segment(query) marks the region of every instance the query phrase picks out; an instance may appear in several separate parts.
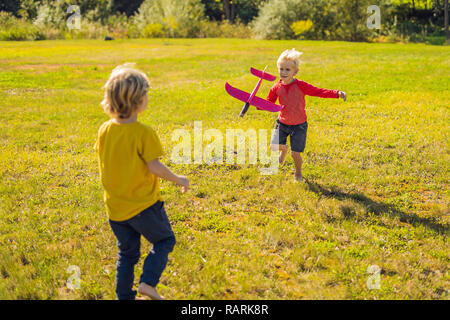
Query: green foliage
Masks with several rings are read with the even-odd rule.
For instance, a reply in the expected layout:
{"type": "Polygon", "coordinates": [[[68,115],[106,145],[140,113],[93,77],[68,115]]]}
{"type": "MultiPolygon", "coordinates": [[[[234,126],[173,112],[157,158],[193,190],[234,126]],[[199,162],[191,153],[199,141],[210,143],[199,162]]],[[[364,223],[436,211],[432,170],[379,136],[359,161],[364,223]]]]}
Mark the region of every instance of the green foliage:
{"type": "Polygon", "coordinates": [[[142,35],[147,38],[153,38],[162,37],[164,34],[162,25],[158,23],[154,23],[156,24],[148,24],[144,29],[142,32],[142,35]]]}
{"type": "Polygon", "coordinates": [[[250,23],[258,14],[260,9],[267,0],[236,0],[236,18],[246,24],[250,23]]]}
{"type": "Polygon", "coordinates": [[[372,32],[366,25],[367,17],[368,16],[366,12],[367,8],[372,4],[372,0],[340,0],[338,5],[337,16],[338,27],[336,31],[336,36],[342,40],[359,41],[366,41],[372,32]]]}
{"type": "MultiPolygon", "coordinates": [[[[231,19],[233,23],[237,21],[247,24],[253,20],[258,14],[260,7],[268,0],[234,0],[232,1],[228,0],[230,8],[231,19]]],[[[226,13],[224,9],[224,0],[201,0],[205,8],[205,17],[211,21],[220,21],[227,20],[226,13]]]]}
{"type": "Polygon", "coordinates": [[[20,3],[20,8],[18,11],[19,15],[23,18],[32,21],[37,17],[39,7],[41,4],[41,0],[21,0],[20,3]]]}
{"type": "Polygon", "coordinates": [[[201,38],[252,38],[251,29],[244,24],[239,22],[236,22],[233,24],[225,20],[221,22],[219,21],[202,21],[200,26],[200,30],[197,36],[201,38]]]}
{"type": "Polygon", "coordinates": [[[310,30],[313,26],[313,25],[312,21],[308,19],[309,20],[303,20],[297,21],[291,24],[291,28],[294,32],[296,36],[299,36],[310,30]]]}
{"type": "Polygon", "coordinates": [[[275,0],[268,0],[260,10],[258,17],[252,22],[253,31],[257,38],[268,39],[292,39],[296,37],[295,33],[290,26],[297,21],[304,21],[308,20],[312,21],[312,27],[304,33],[304,38],[311,39],[337,39],[336,29],[339,23],[338,12],[340,9],[340,2],[336,0],[291,0],[287,1],[275,0]]]}
{"type": "Polygon", "coordinates": [[[53,27],[60,28],[64,26],[66,22],[66,15],[67,17],[66,11],[68,6],[64,0],[57,0],[55,1],[49,1],[46,3],[44,3],[38,7],[36,19],[34,21],[35,25],[43,28],[49,26],[53,27]]]}
{"type": "Polygon", "coordinates": [[[112,12],[118,12],[126,14],[127,18],[135,14],[143,2],[143,0],[112,0],[111,9],[112,12]]]}
{"type": "Polygon", "coordinates": [[[331,1],[325,0],[315,0],[311,10],[310,18],[313,23],[313,28],[309,31],[305,33],[305,38],[309,39],[313,39],[336,40],[335,32],[338,24],[338,18],[339,4],[332,0],[331,1]]]}
{"type": "Polygon", "coordinates": [[[426,38],[426,43],[434,45],[444,45],[446,40],[444,36],[429,36],[427,37],[426,38]]]}
{"type": "Polygon", "coordinates": [[[162,25],[166,37],[195,37],[200,29],[200,24],[204,17],[204,8],[200,0],[189,0],[185,1],[171,0],[147,0],[142,3],[136,16],[134,17],[133,21],[139,30],[144,30],[147,25],[152,24],[158,24],[162,25]]]}
{"type": "Polygon", "coordinates": [[[310,0],[269,0],[260,10],[258,17],[253,21],[253,31],[256,37],[262,39],[292,39],[295,35],[293,31],[290,27],[293,22],[300,20],[307,20],[310,16],[310,0]]]}
{"type": "Polygon", "coordinates": [[[43,31],[28,21],[24,19],[20,19],[15,17],[10,13],[0,11],[0,41],[11,40],[17,41],[22,40],[42,40],[46,38],[43,31]]]}
{"type": "Polygon", "coordinates": [[[0,3],[0,12],[9,12],[13,14],[13,15],[17,17],[19,14],[19,12],[21,0],[2,0],[0,3]]]}
{"type": "Polygon", "coordinates": [[[303,30],[304,26],[296,25],[297,31],[303,33],[303,38],[312,39],[344,40],[351,41],[368,41],[379,35],[388,33],[392,8],[390,0],[383,0],[376,2],[380,9],[384,27],[381,31],[374,29],[372,30],[367,27],[367,19],[369,16],[367,9],[372,3],[368,0],[304,0],[306,1],[294,0],[285,1],[277,0],[270,0],[261,8],[259,16],[253,22],[253,30],[258,38],[269,39],[288,39],[295,38],[296,34],[293,28],[291,28],[296,21],[305,21],[309,20],[313,23],[308,29],[303,30]]]}

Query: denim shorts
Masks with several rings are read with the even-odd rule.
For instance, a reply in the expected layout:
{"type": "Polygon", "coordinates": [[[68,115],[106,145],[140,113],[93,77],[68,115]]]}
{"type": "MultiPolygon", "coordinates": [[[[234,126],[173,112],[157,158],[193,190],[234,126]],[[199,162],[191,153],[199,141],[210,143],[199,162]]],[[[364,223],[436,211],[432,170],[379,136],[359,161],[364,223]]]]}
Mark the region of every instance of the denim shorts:
{"type": "Polygon", "coordinates": [[[306,138],[308,125],[306,121],[303,123],[296,125],[288,125],[284,124],[277,119],[277,122],[272,134],[271,140],[271,144],[274,145],[280,144],[281,145],[286,145],[288,135],[290,138],[290,146],[292,151],[297,152],[303,152],[305,148],[306,144],[306,138]]]}

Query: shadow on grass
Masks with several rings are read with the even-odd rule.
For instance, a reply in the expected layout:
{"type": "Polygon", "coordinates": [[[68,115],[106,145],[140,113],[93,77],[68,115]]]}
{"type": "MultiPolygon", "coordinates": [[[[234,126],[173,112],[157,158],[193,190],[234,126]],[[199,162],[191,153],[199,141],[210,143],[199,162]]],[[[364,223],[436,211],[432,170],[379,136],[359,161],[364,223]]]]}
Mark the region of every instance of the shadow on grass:
{"type": "MultiPolygon", "coordinates": [[[[377,215],[384,214],[395,217],[399,217],[400,221],[411,225],[420,224],[441,234],[449,234],[450,229],[448,225],[443,225],[431,218],[426,218],[420,217],[415,214],[408,214],[400,210],[395,206],[393,205],[375,201],[360,193],[346,193],[334,187],[326,188],[315,182],[304,179],[309,189],[309,190],[319,195],[340,200],[349,199],[361,204],[365,207],[366,214],[367,213],[371,212],[377,215]]],[[[353,216],[351,209],[347,207],[341,207],[344,217],[348,218],[353,216]]]]}

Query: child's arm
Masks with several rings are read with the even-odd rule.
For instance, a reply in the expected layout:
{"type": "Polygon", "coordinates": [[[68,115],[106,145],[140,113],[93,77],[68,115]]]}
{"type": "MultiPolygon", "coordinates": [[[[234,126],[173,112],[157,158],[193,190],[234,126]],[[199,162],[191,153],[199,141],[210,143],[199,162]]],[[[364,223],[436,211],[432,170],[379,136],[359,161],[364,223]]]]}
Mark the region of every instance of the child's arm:
{"type": "MultiPolygon", "coordinates": [[[[276,102],[278,98],[277,91],[279,87],[279,83],[275,83],[277,84],[273,85],[268,94],[266,100],[267,100],[273,103],[277,103],[276,102]]],[[[259,110],[261,110],[258,107],[256,108],[259,110]]],[[[282,109],[284,106],[285,105],[282,105],[282,109]]]]}
{"type": "Polygon", "coordinates": [[[325,98],[344,98],[344,102],[346,100],[346,96],[344,92],[336,90],[332,90],[320,88],[314,86],[310,84],[300,80],[299,85],[301,90],[307,95],[325,98]]]}
{"type": "Polygon", "coordinates": [[[186,192],[189,188],[189,181],[187,177],[174,174],[171,170],[164,165],[165,164],[160,163],[158,158],[155,159],[147,163],[147,165],[150,171],[151,172],[155,175],[161,178],[175,183],[183,187],[182,192],[186,192]]]}
{"type": "Polygon", "coordinates": [[[277,84],[273,86],[270,90],[266,99],[267,100],[273,103],[276,103],[278,97],[276,93],[277,89],[277,84]]]}

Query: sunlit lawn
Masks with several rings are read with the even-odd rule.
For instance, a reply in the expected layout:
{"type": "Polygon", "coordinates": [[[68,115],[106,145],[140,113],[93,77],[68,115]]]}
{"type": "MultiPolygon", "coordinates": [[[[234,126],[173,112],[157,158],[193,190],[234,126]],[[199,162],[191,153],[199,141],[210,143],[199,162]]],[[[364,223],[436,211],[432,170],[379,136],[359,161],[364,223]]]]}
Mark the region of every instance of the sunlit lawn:
{"type": "MultiPolygon", "coordinates": [[[[169,299],[448,299],[449,280],[449,145],[450,47],[415,44],[376,44],[310,41],[269,41],[216,39],[188,40],[161,39],[155,40],[0,42],[0,256],[0,299],[115,299],[114,283],[117,248],[103,205],[96,156],[92,149],[99,125],[108,119],[101,109],[102,87],[114,67],[125,62],[135,62],[150,78],[149,108],[139,120],[158,131],[166,153],[162,161],[176,172],[190,176],[192,189],[185,195],[173,184],[163,181],[161,191],[178,241],[159,285],[161,293],[169,299]],[[277,115],[251,109],[244,118],[238,118],[242,104],[225,94],[225,81],[249,92],[258,80],[248,72],[251,66],[276,74],[276,59],[283,50],[294,47],[304,53],[298,78],[320,87],[347,91],[348,101],[306,97],[309,128],[304,160],[305,183],[294,183],[292,158],[275,175],[260,175],[260,165],[194,164],[176,164],[170,161],[172,149],[178,142],[172,140],[174,130],[184,128],[193,134],[194,121],[201,121],[203,130],[218,129],[225,135],[226,129],[266,129],[269,135],[277,115]],[[65,282],[74,274],[66,271],[71,265],[78,266],[81,274],[80,289],[70,291],[65,282]],[[367,269],[374,264],[380,268],[379,289],[370,289],[370,277],[367,269]]],[[[272,83],[265,81],[257,95],[265,97],[272,83]]],[[[142,254],[147,255],[151,245],[143,241],[142,254]]],[[[142,259],[136,270],[136,282],[142,269],[142,259]]]]}

